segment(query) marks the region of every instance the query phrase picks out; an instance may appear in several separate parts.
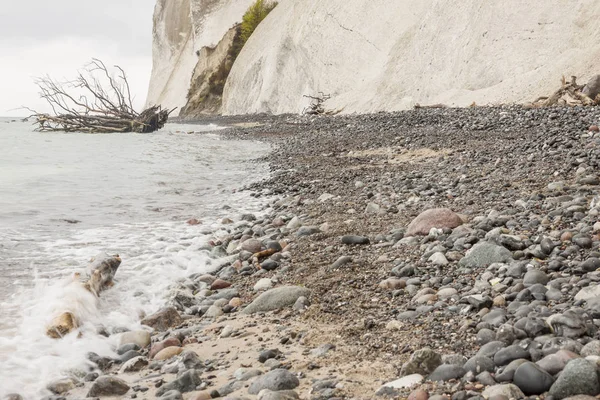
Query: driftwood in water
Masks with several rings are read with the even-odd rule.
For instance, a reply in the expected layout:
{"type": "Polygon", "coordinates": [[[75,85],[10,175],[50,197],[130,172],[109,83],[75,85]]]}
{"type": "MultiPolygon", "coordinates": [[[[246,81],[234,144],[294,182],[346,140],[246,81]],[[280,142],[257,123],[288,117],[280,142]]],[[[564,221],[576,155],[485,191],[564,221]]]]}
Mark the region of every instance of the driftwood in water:
{"type": "MultiPolygon", "coordinates": [[[[98,298],[101,292],[114,285],[113,279],[120,264],[122,259],[117,255],[110,255],[102,253],[92,259],[88,269],[89,277],[86,281],[81,281],[81,275],[75,272],[72,282],[67,285],[75,285],[69,288],[74,293],[83,293],[85,297],[89,297],[91,293],[94,298],[98,298]],[[86,292],[81,292],[82,288],[86,292]]],[[[58,339],[63,337],[81,326],[82,321],[76,310],[80,308],[80,304],[68,304],[64,304],[65,311],[60,311],[47,327],[46,332],[47,336],[58,339]]],[[[68,297],[66,301],[76,302],[81,301],[83,302],[87,299],[81,299],[76,296],[74,297],[68,297]]]]}
{"type": "Polygon", "coordinates": [[[570,81],[567,81],[563,75],[561,82],[561,86],[559,89],[549,96],[544,96],[540,97],[533,102],[531,106],[538,107],[546,107],[558,105],[567,106],[592,106],[600,104],[600,96],[598,96],[596,91],[591,91],[590,86],[594,84],[594,78],[586,85],[578,85],[576,76],[572,76],[570,81]]]}
{"type": "Polygon", "coordinates": [[[167,121],[169,114],[174,110],[164,110],[159,106],[153,106],[139,113],[133,107],[128,80],[122,68],[115,66],[116,76],[111,73],[102,61],[93,59],[83,72],[79,73],[74,81],[59,82],[48,77],[38,78],[35,83],[39,86],[41,98],[45,99],[53,110],[53,114],[32,112],[38,131],[50,131],[104,133],[129,132],[146,133],[155,131],[163,127],[167,121]]]}

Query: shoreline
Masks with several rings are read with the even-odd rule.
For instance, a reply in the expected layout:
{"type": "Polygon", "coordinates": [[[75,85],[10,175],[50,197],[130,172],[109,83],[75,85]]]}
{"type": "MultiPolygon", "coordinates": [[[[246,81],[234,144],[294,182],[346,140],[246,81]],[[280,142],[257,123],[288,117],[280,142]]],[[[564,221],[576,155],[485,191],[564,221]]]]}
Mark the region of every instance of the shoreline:
{"type": "MultiPolygon", "coordinates": [[[[140,359],[141,372],[116,374],[148,390],[135,392],[137,398],[154,398],[156,383],[164,379],[164,386],[197,369],[199,390],[182,390],[183,399],[217,398],[240,399],[361,399],[381,397],[446,398],[521,397],[521,389],[509,384],[522,375],[547,381],[543,391],[559,399],[576,385],[556,376],[561,371],[568,376],[569,368],[543,364],[549,355],[560,354],[570,360],[580,354],[600,361],[594,302],[581,301],[580,291],[592,290],[600,279],[595,266],[600,242],[597,203],[600,138],[593,127],[600,119],[597,108],[527,109],[515,106],[462,109],[434,109],[335,117],[284,116],[272,117],[224,117],[220,120],[243,125],[215,132],[223,137],[269,141],[274,149],[261,160],[269,162],[273,177],[244,189],[276,197],[272,212],[257,222],[250,215],[232,219],[243,222],[226,237],[214,237],[215,246],[240,258],[211,277],[192,277],[198,291],[193,300],[202,316],[186,319],[181,323],[197,327],[153,335],[153,345],[176,335],[186,351],[196,352],[202,363],[178,355],[163,363],[140,359]],[[239,312],[257,298],[255,284],[309,288],[308,303],[287,299],[283,308],[249,318],[239,312]],[[451,208],[453,225],[415,235],[407,235],[411,222],[425,210],[451,208]],[[271,371],[282,374],[290,392],[247,393],[271,371]],[[419,381],[435,372],[443,381],[413,386],[397,382],[383,390],[384,384],[408,375],[419,381]],[[258,271],[251,254],[270,248],[277,250],[258,271]],[[217,296],[235,288],[238,294],[222,302],[206,289],[214,285],[217,296]],[[511,370],[512,376],[507,380],[507,365],[526,359],[511,370]],[[245,250],[237,252],[235,242],[241,238],[245,250]],[[260,377],[237,379],[250,371],[260,377]],[[537,366],[519,372],[520,364],[537,366]]],[[[92,384],[70,389],[67,398],[85,397],[92,384]]],[[[135,357],[147,357],[147,347],[135,357]]]]}

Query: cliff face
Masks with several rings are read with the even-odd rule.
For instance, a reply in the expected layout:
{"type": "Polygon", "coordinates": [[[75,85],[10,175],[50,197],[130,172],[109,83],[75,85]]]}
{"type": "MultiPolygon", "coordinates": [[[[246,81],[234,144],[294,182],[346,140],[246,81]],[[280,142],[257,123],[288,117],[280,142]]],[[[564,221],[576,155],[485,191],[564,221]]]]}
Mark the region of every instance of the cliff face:
{"type": "Polygon", "coordinates": [[[537,0],[491,1],[472,0],[452,1],[392,0],[298,0],[282,2],[260,25],[237,58],[225,87],[222,110],[224,114],[301,112],[308,102],[302,95],[313,95],[321,91],[332,96],[325,106],[332,109],[343,108],[344,112],[363,112],[406,109],[418,102],[423,105],[441,103],[460,106],[506,102],[525,102],[550,93],[559,87],[561,76],[577,75],[583,79],[600,72],[596,62],[600,56],[600,26],[595,21],[600,14],[600,2],[593,0],[547,0],[541,5],[537,0]]]}
{"type": "MultiPolygon", "coordinates": [[[[410,108],[417,103],[427,105],[440,103],[459,106],[531,101],[558,88],[562,76],[578,75],[580,83],[600,70],[596,64],[600,56],[600,26],[595,22],[600,13],[600,3],[596,0],[546,0],[541,6],[538,0],[485,1],[477,0],[445,1],[399,0],[282,0],[255,31],[236,60],[225,84],[221,111],[226,114],[301,112],[310,102],[302,95],[331,94],[331,99],[324,105],[329,109],[341,109],[345,112],[367,112],[410,108]]],[[[209,75],[207,67],[216,63],[207,54],[221,54],[201,49],[220,47],[229,29],[241,19],[252,0],[158,0],[155,13],[154,44],[154,66],[148,101],[169,107],[184,106],[189,87],[204,87],[196,78],[209,75]]],[[[193,88],[189,99],[202,98],[193,88]]]]}
{"type": "Polygon", "coordinates": [[[244,13],[253,0],[157,0],[154,13],[153,44],[153,66],[147,101],[148,105],[158,104],[170,108],[177,107],[181,108],[186,104],[188,92],[193,74],[201,74],[202,71],[195,70],[197,65],[211,65],[210,61],[204,58],[211,53],[207,49],[216,47],[224,38],[233,26],[241,20],[244,13]]]}

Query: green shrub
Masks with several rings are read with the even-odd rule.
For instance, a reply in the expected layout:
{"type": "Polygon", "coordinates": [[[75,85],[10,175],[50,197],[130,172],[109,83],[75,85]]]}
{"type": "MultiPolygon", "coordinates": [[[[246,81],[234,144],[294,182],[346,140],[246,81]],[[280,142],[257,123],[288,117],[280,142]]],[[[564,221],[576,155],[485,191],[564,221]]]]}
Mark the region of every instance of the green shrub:
{"type": "Polygon", "coordinates": [[[257,0],[246,12],[243,17],[241,27],[241,34],[242,46],[245,44],[256,28],[264,19],[276,6],[278,2],[274,2],[262,0],[257,0]]]}

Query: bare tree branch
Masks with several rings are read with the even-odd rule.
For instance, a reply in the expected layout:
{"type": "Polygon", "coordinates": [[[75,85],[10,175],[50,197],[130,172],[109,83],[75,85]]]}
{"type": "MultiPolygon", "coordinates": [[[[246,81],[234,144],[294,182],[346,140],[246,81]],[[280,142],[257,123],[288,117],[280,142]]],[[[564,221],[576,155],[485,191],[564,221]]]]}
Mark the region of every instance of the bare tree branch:
{"type": "Polygon", "coordinates": [[[163,127],[169,116],[175,109],[169,110],[164,110],[159,106],[153,106],[140,113],[136,112],[132,103],[130,87],[124,70],[118,66],[113,66],[118,73],[114,76],[100,59],[92,59],[83,72],[79,72],[74,81],[57,82],[48,76],[37,78],[35,82],[40,90],[40,97],[47,101],[53,111],[53,115],[32,111],[36,122],[38,131],[52,131],[102,133],[117,132],[134,132],[145,133],[154,131],[163,127]]]}

